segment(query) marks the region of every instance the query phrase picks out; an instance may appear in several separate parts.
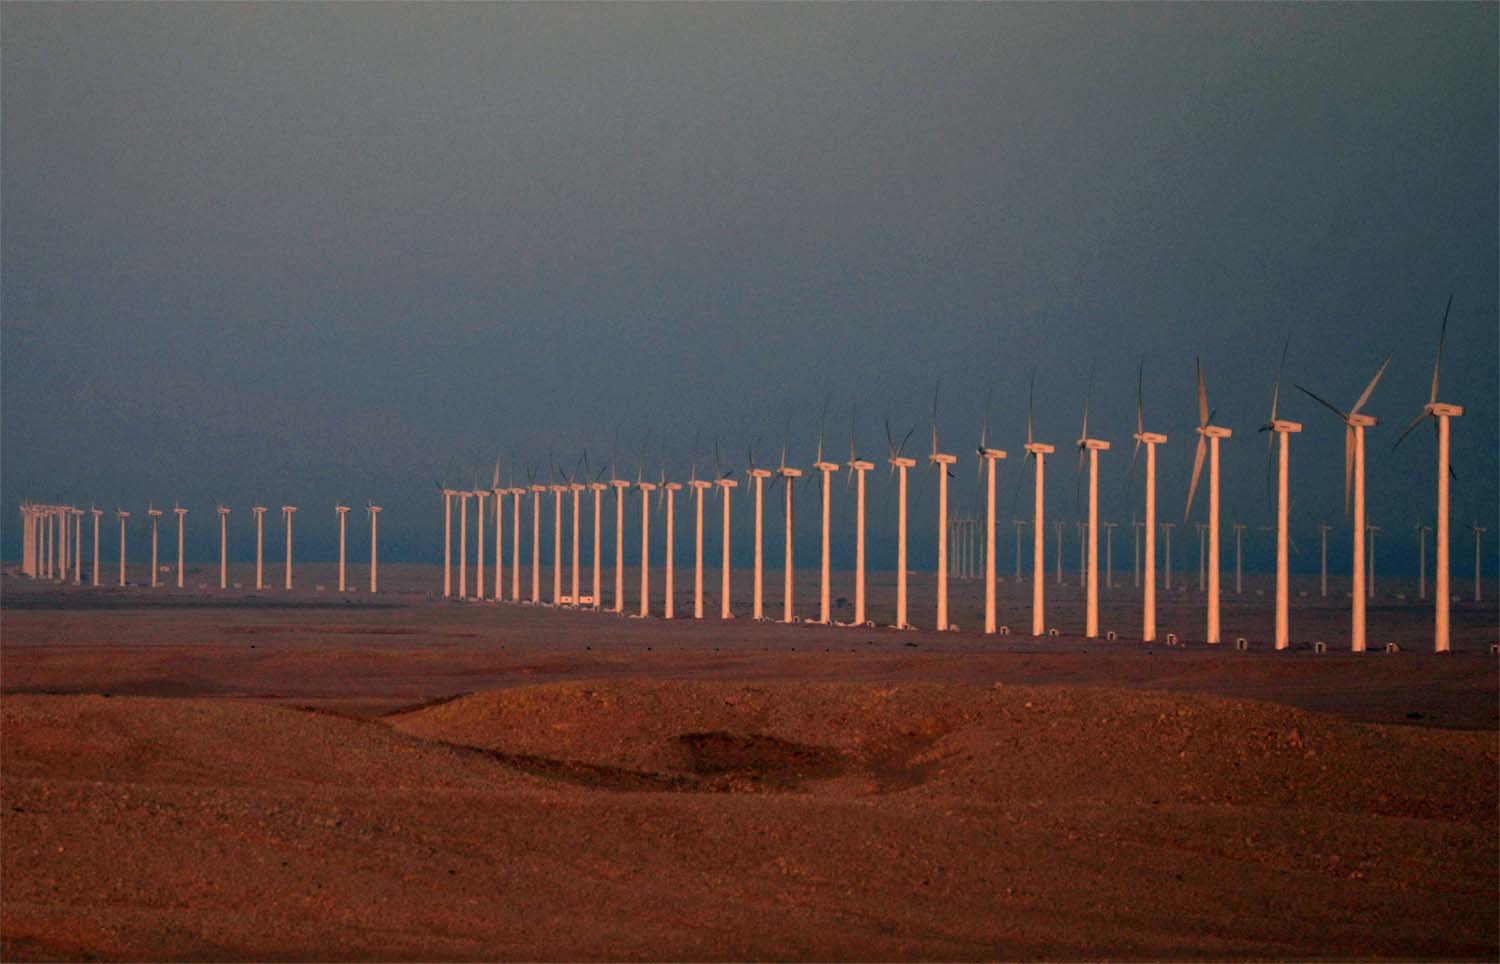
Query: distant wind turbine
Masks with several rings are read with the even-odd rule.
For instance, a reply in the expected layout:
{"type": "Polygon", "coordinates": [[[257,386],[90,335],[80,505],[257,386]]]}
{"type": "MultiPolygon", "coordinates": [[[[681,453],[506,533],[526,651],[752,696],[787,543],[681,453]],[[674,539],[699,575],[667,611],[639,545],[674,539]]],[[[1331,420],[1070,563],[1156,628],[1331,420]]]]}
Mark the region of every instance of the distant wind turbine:
{"type": "Polygon", "coordinates": [[[1089,498],[1087,532],[1088,556],[1087,560],[1086,615],[1086,638],[1097,638],[1099,630],[1098,571],[1098,453],[1110,449],[1110,442],[1089,437],[1088,431],[1088,415],[1091,398],[1094,373],[1091,366],[1089,384],[1085,399],[1081,436],[1077,442],[1080,471],[1086,453],[1088,458],[1089,478],[1089,498]]]}
{"type": "Polygon", "coordinates": [[[383,509],[379,506],[367,501],[367,511],[370,522],[370,565],[369,592],[373,595],[378,591],[378,515],[383,509]]]}
{"type": "Polygon", "coordinates": [[[1008,457],[1006,451],[988,446],[987,436],[993,390],[993,385],[987,392],[980,437],[976,450],[976,468],[986,473],[986,517],[984,534],[985,576],[985,602],[984,633],[993,635],[997,630],[996,585],[996,484],[997,462],[1008,457]]]}
{"type": "Polygon", "coordinates": [[[227,578],[227,517],[230,513],[230,509],[220,504],[216,508],[220,521],[221,550],[220,569],[220,589],[227,589],[227,578]]]}
{"type": "Polygon", "coordinates": [[[851,411],[850,451],[848,467],[850,481],[857,479],[856,488],[856,554],[855,611],[852,625],[863,626],[866,621],[866,473],[874,468],[874,463],[857,457],[855,441],[855,413],[851,411]]]}
{"type": "Polygon", "coordinates": [[[129,511],[117,510],[117,515],[119,522],[119,586],[122,588],[126,586],[126,521],[130,515],[129,511]]]}
{"type": "Polygon", "coordinates": [[[1196,430],[1199,436],[1188,498],[1184,513],[1185,522],[1191,509],[1206,450],[1209,456],[1210,470],[1209,477],[1208,566],[1206,642],[1212,644],[1220,643],[1220,524],[1219,441],[1232,436],[1232,430],[1211,424],[1213,412],[1209,409],[1200,360],[1196,362],[1199,424],[1196,430]]]}
{"type": "MultiPolygon", "coordinates": [[[[785,488],[785,502],[784,509],[785,525],[784,548],[784,568],[783,623],[790,623],[794,622],[793,591],[794,561],[793,540],[794,480],[802,476],[802,470],[787,466],[786,461],[787,438],[784,437],[780,464],[778,470],[778,478],[785,488]]],[[[788,425],[788,436],[790,427],[790,419],[788,425]]]]}
{"type": "MultiPolygon", "coordinates": [[[[1276,439],[1280,439],[1276,489],[1276,599],[1274,645],[1279,651],[1289,647],[1289,571],[1288,540],[1289,492],[1288,488],[1290,435],[1303,431],[1301,423],[1278,418],[1279,387],[1290,342],[1289,335],[1284,346],[1277,373],[1269,419],[1259,430],[1271,433],[1268,437],[1267,463],[1269,496],[1271,462],[1276,439]]],[[[1239,590],[1238,560],[1237,556],[1236,592],[1239,590]]]]}
{"type": "Polygon", "coordinates": [[[947,530],[948,479],[951,473],[949,467],[957,462],[956,456],[938,451],[938,409],[940,382],[939,378],[934,393],[931,415],[931,449],[928,458],[938,475],[939,510],[938,515],[937,629],[944,632],[949,628],[948,613],[948,559],[947,530]]]}
{"type": "Polygon", "coordinates": [[[1033,582],[1032,605],[1032,635],[1038,637],[1045,634],[1045,558],[1045,505],[1044,496],[1045,456],[1055,452],[1055,446],[1034,441],[1033,424],[1036,371],[1033,369],[1028,399],[1026,457],[1035,460],[1034,516],[1032,521],[1033,531],[1033,582]]]}
{"type": "Polygon", "coordinates": [[[755,466],[754,455],[755,444],[753,440],[748,450],[748,476],[754,480],[754,557],[752,618],[758,621],[764,620],[763,595],[764,558],[763,553],[763,490],[765,479],[772,477],[772,471],[755,466]]]}
{"type": "Polygon", "coordinates": [[[100,585],[100,518],[104,511],[91,506],[90,513],[93,517],[93,553],[91,575],[91,584],[96,587],[100,585]]]}
{"type": "Polygon", "coordinates": [[[290,591],[293,586],[293,569],[292,564],[293,542],[293,515],[298,508],[291,505],[283,505],[281,509],[286,525],[285,564],[285,590],[290,591]]]}
{"type": "Polygon", "coordinates": [[[257,504],[252,506],[252,513],[255,517],[256,523],[256,576],[255,587],[257,591],[261,591],[265,588],[263,574],[264,561],[263,542],[263,518],[267,508],[257,504]]]}
{"type": "Polygon", "coordinates": [[[148,515],[151,519],[152,539],[151,587],[156,588],[158,584],[158,520],[164,513],[160,510],[156,510],[153,506],[148,504],[148,515]]]}
{"type": "Polygon", "coordinates": [[[889,452],[888,462],[892,466],[891,473],[898,475],[898,546],[897,603],[895,625],[896,629],[910,629],[907,617],[908,580],[907,521],[907,471],[916,466],[916,460],[903,455],[903,451],[914,429],[909,430],[898,445],[895,441],[887,419],[885,428],[889,452]]]}
{"type": "Polygon", "coordinates": [[[830,603],[831,589],[830,535],[831,483],[832,474],[840,469],[837,464],[826,460],[824,456],[824,445],[827,409],[827,404],[825,400],[819,431],[816,458],[812,468],[822,474],[822,517],[821,540],[820,597],[819,623],[825,625],[831,623],[831,608],[830,603]]]}
{"type": "Polygon", "coordinates": [[[338,590],[341,594],[346,592],[346,530],[347,514],[351,508],[336,501],[335,509],[339,526],[339,567],[338,590]]]}
{"type": "Polygon", "coordinates": [[[1365,429],[1377,425],[1377,419],[1361,411],[1390,361],[1389,354],[1347,414],[1300,385],[1300,390],[1335,414],[1345,425],[1345,475],[1346,513],[1349,506],[1351,474],[1353,483],[1353,505],[1354,515],[1352,529],[1353,559],[1353,581],[1351,599],[1351,647],[1354,652],[1364,652],[1366,647],[1365,526],[1366,511],[1365,488],[1365,429]]]}
{"type": "Polygon", "coordinates": [[[724,470],[719,460],[718,444],[716,439],[715,444],[715,483],[719,488],[719,493],[722,500],[721,586],[721,595],[720,618],[726,620],[732,618],[730,595],[730,551],[731,521],[730,506],[731,490],[737,485],[737,481],[731,477],[733,472],[724,470]]]}

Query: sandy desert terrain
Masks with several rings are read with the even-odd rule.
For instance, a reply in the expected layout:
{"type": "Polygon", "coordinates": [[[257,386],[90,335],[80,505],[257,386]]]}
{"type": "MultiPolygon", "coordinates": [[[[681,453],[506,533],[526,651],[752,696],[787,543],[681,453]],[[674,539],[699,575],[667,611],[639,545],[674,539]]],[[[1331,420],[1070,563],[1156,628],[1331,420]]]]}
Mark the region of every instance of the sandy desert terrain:
{"type": "MultiPolygon", "coordinates": [[[[1292,652],[1266,647],[1266,596],[1226,597],[1225,635],[1250,637],[1249,651],[1192,642],[1200,598],[1188,590],[1163,605],[1162,630],[1182,632],[1184,646],[1079,639],[1078,589],[1050,587],[1060,638],[665,620],[433,599],[434,569],[391,566],[380,597],[313,591],[335,580],[326,567],[305,567],[296,593],[63,589],[5,576],[0,645],[0,951],[6,959],[1421,959],[1500,957],[1500,781],[1494,606],[1462,603],[1455,611],[1455,653],[1438,657],[1423,648],[1426,608],[1389,596],[1371,607],[1371,643],[1398,642],[1402,652],[1345,653],[1341,601],[1297,598],[1292,652]]],[[[1107,594],[1105,625],[1127,637],[1138,615],[1130,588],[1107,594]]],[[[954,612],[967,631],[975,624],[977,584],[957,585],[954,612]]],[[[1029,585],[1002,591],[1002,617],[1018,625],[1029,585]]],[[[878,620],[888,586],[877,579],[871,608],[878,620]]]]}

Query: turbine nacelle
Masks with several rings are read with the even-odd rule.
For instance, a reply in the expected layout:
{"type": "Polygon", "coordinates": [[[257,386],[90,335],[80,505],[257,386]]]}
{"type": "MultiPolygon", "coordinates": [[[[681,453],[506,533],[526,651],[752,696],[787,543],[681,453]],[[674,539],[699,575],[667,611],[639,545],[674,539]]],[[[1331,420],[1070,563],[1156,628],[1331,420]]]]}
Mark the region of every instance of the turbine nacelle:
{"type": "Polygon", "coordinates": [[[982,459],[1007,459],[1007,452],[1004,450],[986,447],[981,447],[977,453],[982,459]]]}
{"type": "Polygon", "coordinates": [[[733,488],[737,486],[737,481],[731,478],[720,478],[714,483],[722,488],[727,489],[733,488]]]}
{"type": "MultiPolygon", "coordinates": [[[[1232,430],[1224,427],[1212,425],[1204,425],[1195,429],[1195,432],[1206,438],[1230,438],[1232,435],[1232,430]]],[[[1371,425],[1375,421],[1371,418],[1371,425]]]]}
{"type": "Polygon", "coordinates": [[[587,485],[591,491],[600,492],[607,490],[613,483],[591,482],[587,485]]]}
{"type": "Polygon", "coordinates": [[[762,468],[750,468],[747,473],[751,477],[762,479],[771,477],[774,473],[770,470],[762,468]]]}
{"type": "Polygon", "coordinates": [[[1086,438],[1078,440],[1077,444],[1080,449],[1102,451],[1107,451],[1111,447],[1109,442],[1097,439],[1086,438]]]}
{"type": "Polygon", "coordinates": [[[957,463],[957,457],[951,454],[939,453],[933,453],[928,457],[930,462],[937,464],[949,465],[957,463]]]}
{"type": "Polygon", "coordinates": [[[1347,419],[1349,425],[1353,426],[1368,427],[1372,427],[1378,424],[1378,419],[1374,416],[1357,412],[1349,415],[1347,419]]]}
{"type": "MultiPolygon", "coordinates": [[[[628,489],[632,484],[627,480],[615,479],[611,479],[608,484],[610,486],[620,490],[628,489]]],[[[522,490],[513,490],[518,492],[522,490]]]]}
{"type": "Polygon", "coordinates": [[[804,474],[800,469],[783,466],[777,470],[778,474],[785,478],[798,478],[804,474]]]}
{"type": "Polygon", "coordinates": [[[836,472],[840,467],[838,464],[824,461],[819,461],[814,463],[813,469],[825,473],[836,472]]]}
{"type": "Polygon", "coordinates": [[[1424,413],[1429,415],[1441,417],[1462,417],[1465,409],[1461,406],[1444,403],[1432,403],[1424,406],[1424,413]]]}
{"type": "Polygon", "coordinates": [[[868,471],[874,469],[874,463],[865,460],[855,459],[848,463],[848,468],[855,471],[868,471]]]}
{"type": "Polygon", "coordinates": [[[894,457],[888,460],[892,466],[903,468],[910,468],[915,467],[917,463],[914,459],[906,457],[894,457]]]}
{"type": "MultiPolygon", "coordinates": [[[[673,492],[680,491],[683,487],[683,483],[668,482],[661,485],[661,488],[666,491],[673,492]]],[[[689,483],[693,488],[707,488],[709,483],[698,480],[694,480],[689,483]]]]}
{"type": "Polygon", "coordinates": [[[1024,447],[1025,451],[1032,455],[1038,455],[1051,454],[1056,451],[1055,446],[1049,444],[1034,442],[1029,442],[1024,447]]]}
{"type": "Polygon", "coordinates": [[[1276,419],[1266,424],[1265,429],[1274,432],[1292,434],[1301,432],[1303,428],[1302,423],[1281,419],[1276,419]]]}
{"type": "Polygon", "coordinates": [[[1132,436],[1137,442],[1145,444],[1163,444],[1167,442],[1168,438],[1165,434],[1149,432],[1138,432],[1132,436]]]}

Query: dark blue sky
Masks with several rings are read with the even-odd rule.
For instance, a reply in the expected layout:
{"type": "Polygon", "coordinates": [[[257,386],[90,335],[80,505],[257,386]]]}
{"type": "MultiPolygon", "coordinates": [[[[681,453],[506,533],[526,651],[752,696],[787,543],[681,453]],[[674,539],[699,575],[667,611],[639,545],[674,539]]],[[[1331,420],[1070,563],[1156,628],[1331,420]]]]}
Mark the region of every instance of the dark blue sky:
{"type": "MultiPolygon", "coordinates": [[[[1145,355],[1148,427],[1170,434],[1160,486],[1164,517],[1181,519],[1194,438],[1193,356],[1202,354],[1217,420],[1237,433],[1225,447],[1226,517],[1266,523],[1264,422],[1282,339],[1293,333],[1281,412],[1308,426],[1293,446],[1294,525],[1308,565],[1317,521],[1342,519],[1341,426],[1289,387],[1296,380],[1349,405],[1388,351],[1397,355],[1367,410],[1383,419],[1369,445],[1371,519],[1390,529],[1381,558],[1394,560],[1434,501],[1431,433],[1389,451],[1395,433],[1424,403],[1443,302],[1455,293],[1441,399],[1469,407],[1454,429],[1455,515],[1497,526],[1498,7],[1494,4],[560,5],[6,4],[0,7],[0,314],[3,318],[3,551],[17,555],[16,503],[23,497],[136,507],[178,499],[199,511],[194,555],[213,555],[212,500],[300,503],[299,542],[309,557],[333,555],[333,499],[382,501],[389,557],[438,559],[441,509],[432,482],[486,480],[497,452],[514,465],[607,456],[617,425],[629,473],[648,429],[683,476],[694,436],[720,436],[739,469],[752,434],[773,460],[790,411],[792,459],[811,462],[822,398],[832,398],[831,447],[846,454],[850,403],[858,402],[860,454],[883,459],[886,415],[923,455],[933,380],[943,375],[942,447],[962,453],[955,499],[969,505],[981,408],[993,385],[992,442],[1020,454],[1030,370],[1038,369],[1036,433],[1061,449],[1050,475],[1050,509],[1074,519],[1073,452],[1090,364],[1098,364],[1092,430],[1117,446],[1103,458],[1105,515],[1124,521],[1137,361],[1145,355]]],[[[931,552],[931,480],[914,503],[919,567],[931,552]]],[[[1018,471],[1005,471],[1005,517],[1018,471]]]]}

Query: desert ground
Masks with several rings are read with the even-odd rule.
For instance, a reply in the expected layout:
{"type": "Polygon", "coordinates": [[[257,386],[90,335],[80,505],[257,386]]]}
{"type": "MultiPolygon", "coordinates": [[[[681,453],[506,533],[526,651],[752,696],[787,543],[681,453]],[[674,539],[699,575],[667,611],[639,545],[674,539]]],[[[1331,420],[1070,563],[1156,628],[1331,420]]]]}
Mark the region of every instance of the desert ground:
{"type": "MultiPolygon", "coordinates": [[[[1295,584],[1292,650],[1270,649],[1270,587],[1257,575],[1236,595],[1226,578],[1223,645],[1204,645],[1196,573],[1182,573],[1161,606],[1161,632],[1181,635],[1180,645],[1139,642],[1139,605],[1128,564],[1104,595],[1102,627],[1120,640],[1083,640],[1080,588],[1047,584],[1053,638],[1028,636],[1030,583],[1000,585],[1001,617],[1017,634],[981,636],[979,583],[954,583],[954,633],[617,615],[440,598],[441,570],[423,566],[383,566],[381,594],[336,593],[332,566],[297,566],[297,591],[200,588],[217,570],[189,571],[187,589],[61,587],[5,573],[0,590],[0,948],[4,960],[157,959],[1495,959],[1500,956],[1500,698],[1495,604],[1463,598],[1454,608],[1454,653],[1431,653],[1430,611],[1411,587],[1384,580],[1370,609],[1370,654],[1349,654],[1343,586],[1325,600],[1306,576],[1295,584]]],[[[889,623],[894,578],[872,576],[871,618],[889,623]]],[[[931,625],[931,576],[914,579],[912,621],[931,625]]],[[[692,615],[691,571],[676,575],[678,617],[692,615]]],[[[816,612],[816,581],[797,583],[798,615],[816,612]]],[[[734,610],[749,613],[748,574],[735,572],[734,610]]],[[[767,577],[767,612],[780,614],[779,571],[767,577]]],[[[634,609],[639,577],[626,574],[627,609],[634,609]]],[[[254,571],[235,566],[231,579],[250,586],[254,571]]]]}

